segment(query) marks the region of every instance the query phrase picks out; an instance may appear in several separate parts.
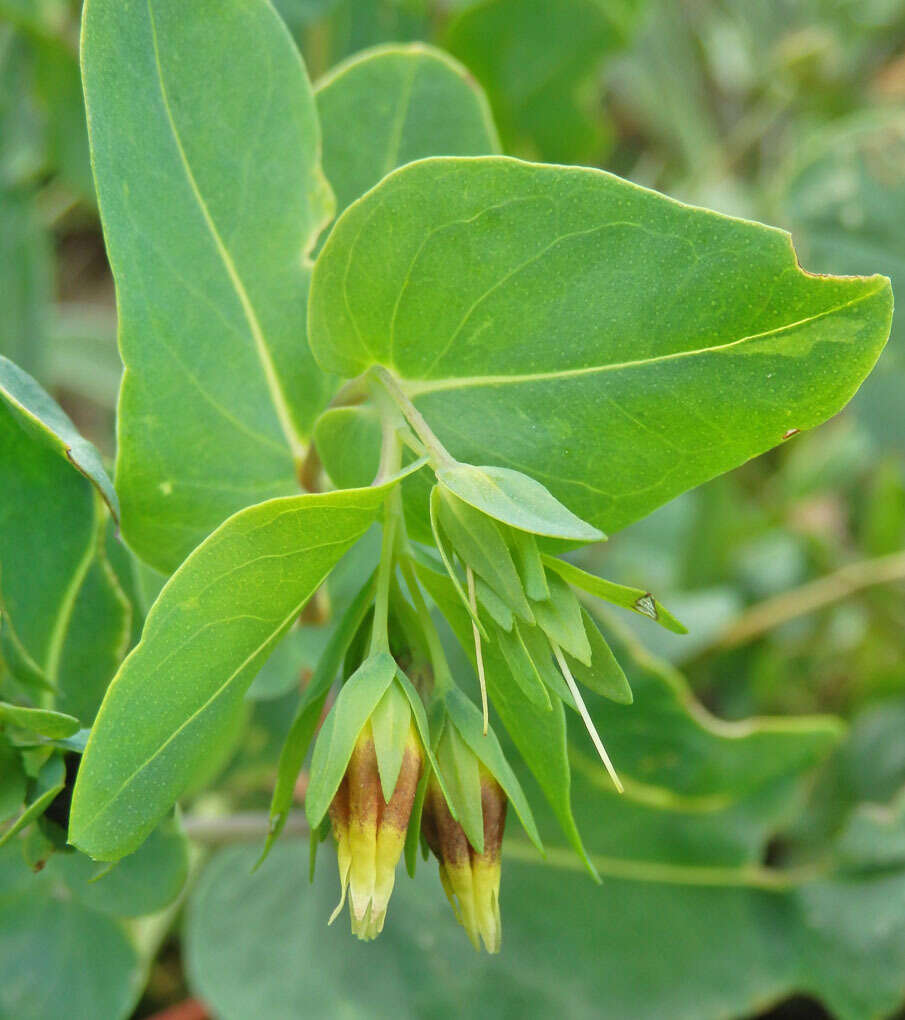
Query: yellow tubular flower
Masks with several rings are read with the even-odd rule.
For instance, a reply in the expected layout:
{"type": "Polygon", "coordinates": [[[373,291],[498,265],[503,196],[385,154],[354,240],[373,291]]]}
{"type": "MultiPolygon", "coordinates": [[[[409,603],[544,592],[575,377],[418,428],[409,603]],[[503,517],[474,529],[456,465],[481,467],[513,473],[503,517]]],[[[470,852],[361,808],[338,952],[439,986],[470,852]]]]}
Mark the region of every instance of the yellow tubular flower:
{"type": "Polygon", "coordinates": [[[508,800],[496,780],[482,765],[480,769],[484,836],[484,853],[476,853],[459,824],[453,819],[443,794],[434,777],[429,782],[422,820],[422,831],[430,848],[438,860],[441,882],[458,921],[462,924],[475,949],[480,950],[481,940],[489,953],[498,953],[501,947],[501,922],[499,902],[499,892],[501,873],[501,848],[508,800]]]}
{"type": "Polygon", "coordinates": [[[330,814],[336,843],[342,893],[340,902],[331,918],[331,923],[341,910],[348,890],[352,933],[364,940],[374,939],[382,930],[395,878],[395,869],[404,847],[406,832],[423,763],[422,746],[413,725],[409,729],[402,764],[395,788],[389,802],[384,801],[370,721],[357,738],[346,773],[330,807],[330,814]]]}

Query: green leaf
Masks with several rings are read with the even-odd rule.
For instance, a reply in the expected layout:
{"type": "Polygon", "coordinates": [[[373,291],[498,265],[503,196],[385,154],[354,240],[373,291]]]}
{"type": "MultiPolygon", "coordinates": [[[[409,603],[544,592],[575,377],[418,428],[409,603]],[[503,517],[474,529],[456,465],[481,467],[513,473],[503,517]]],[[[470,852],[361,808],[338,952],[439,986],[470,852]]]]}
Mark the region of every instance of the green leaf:
{"type": "Polygon", "coordinates": [[[295,717],[280,753],[276,780],[270,806],[270,828],[259,864],[265,859],[282,829],[293,801],[295,787],[312,739],[320,721],[327,695],[342,665],[347,650],[370,608],[374,590],[373,579],[363,586],[344,614],[330,638],[299,704],[295,717]]]}
{"type": "Polygon", "coordinates": [[[470,601],[463,588],[451,557],[451,553],[447,550],[445,537],[441,529],[440,518],[441,514],[442,494],[438,486],[434,486],[431,490],[429,499],[430,519],[431,527],[434,543],[439,553],[449,580],[461,604],[466,611],[482,637],[486,637],[487,633],[478,614],[471,605],[470,601]]]}
{"type": "Polygon", "coordinates": [[[56,797],[64,788],[66,776],[65,768],[62,756],[54,755],[42,766],[34,782],[29,784],[28,801],[24,809],[10,826],[0,833],[0,848],[11,840],[13,836],[41,817],[56,797]]]}
{"type": "Polygon", "coordinates": [[[535,673],[547,688],[561,701],[569,707],[577,710],[574,700],[554,659],[549,640],[539,626],[531,627],[519,625],[518,635],[531,661],[535,673]]]}
{"type": "Polygon", "coordinates": [[[359,53],[334,68],[317,83],[315,95],[323,133],[323,168],[336,196],[338,213],[380,181],[390,171],[409,162],[432,155],[482,155],[500,151],[486,98],[464,67],[439,50],[417,43],[385,46],[359,53]]]}
{"type": "Polygon", "coordinates": [[[76,782],[70,824],[70,840],[95,858],[113,860],[136,848],[168,810],[211,755],[262,662],[345,551],[369,528],[393,482],[381,487],[271,500],[235,514],[198,547],[166,584],[148,616],[140,644],[131,653],[110,685],[89,740],[76,782]]]}
{"type": "Polygon", "coordinates": [[[571,563],[543,553],[543,562],[568,583],[610,603],[631,610],[657,622],[668,630],[680,634],[687,634],[687,629],[649,592],[614,583],[587,572],[571,563]]]}
{"type": "Polygon", "coordinates": [[[347,679],[323,724],[314,747],[310,772],[310,779],[305,798],[305,810],[311,829],[315,829],[325,816],[347,769],[356,740],[397,673],[395,660],[385,651],[367,657],[355,673],[347,679]]]}
{"type": "Polygon", "coordinates": [[[74,599],[59,657],[56,679],[55,707],[81,719],[82,725],[91,726],[108,685],[131,645],[139,640],[144,613],[140,609],[131,583],[132,558],[117,534],[112,520],[103,516],[98,522],[93,560],[85,573],[74,599]]]}
{"type": "Polygon", "coordinates": [[[514,623],[514,617],[511,610],[494,591],[480,577],[476,577],[475,582],[476,597],[479,607],[483,608],[498,626],[505,631],[511,631],[514,623]]]}
{"type": "Polygon", "coordinates": [[[588,688],[605,697],[620,704],[630,705],[633,700],[632,692],[624,672],[596,624],[586,611],[582,609],[582,619],[591,651],[591,657],[589,665],[567,654],[568,664],[574,679],[588,688]]]}
{"type": "Polygon", "coordinates": [[[492,729],[484,734],[481,711],[459,691],[454,688],[448,694],[446,701],[450,716],[461,736],[481,762],[495,778],[506,794],[531,842],[543,853],[543,846],[527,799],[516,776],[506,758],[492,729]]]}
{"type": "Polygon", "coordinates": [[[510,553],[499,528],[493,520],[438,485],[437,509],[440,522],[454,549],[461,559],[475,571],[519,617],[531,622],[533,618],[510,553]]]}
{"type": "Polygon", "coordinates": [[[537,542],[533,535],[517,529],[512,529],[507,536],[513,551],[513,557],[527,596],[534,601],[540,601],[549,598],[549,589],[537,542]]]}
{"type": "Polygon", "coordinates": [[[586,665],[590,665],[591,657],[591,649],[585,630],[580,603],[568,585],[554,573],[547,579],[551,597],[545,601],[534,603],[532,607],[538,627],[544,631],[551,643],[555,643],[571,655],[586,665]]]}
{"type": "Polygon", "coordinates": [[[407,739],[412,719],[412,715],[408,700],[396,683],[391,683],[374,709],[370,717],[375,751],[382,790],[385,802],[389,803],[395,789],[405,752],[407,739]]]}
{"type": "Polygon", "coordinates": [[[552,496],[543,485],[520,472],[498,467],[477,467],[467,464],[457,464],[437,469],[438,481],[466,503],[503,523],[525,532],[581,542],[596,542],[605,538],[603,533],[582,521],[552,496]]]}
{"type": "Polygon", "coordinates": [[[461,826],[469,842],[478,854],[484,853],[484,829],[481,784],[477,757],[460,735],[454,722],[450,718],[443,727],[434,749],[439,774],[443,776],[445,785],[443,791],[451,811],[461,826]]]}
{"type": "Polygon", "coordinates": [[[66,714],[44,709],[23,707],[0,701],[0,726],[4,723],[53,739],[70,737],[80,729],[80,724],[78,719],[66,714]]]}
{"type": "Polygon", "coordinates": [[[83,20],[82,61],[92,158],[108,253],[116,280],[121,354],[126,367],[120,396],[117,486],[124,504],[123,534],[139,555],[161,571],[171,572],[193,548],[231,513],[261,500],[294,492],[312,423],[333,385],[316,369],[305,342],[305,306],[309,272],[306,256],[332,212],[333,200],[319,167],[319,130],[313,98],[298,51],[267,0],[203,0],[188,7],[176,0],[124,4],[114,0],[89,0],[83,20]]]}
{"type": "Polygon", "coordinates": [[[552,705],[541,676],[525,646],[520,633],[521,629],[517,627],[510,633],[500,630],[494,632],[494,639],[500,650],[514,680],[521,688],[527,699],[538,707],[550,709],[552,705]]]}
{"type": "Polygon", "coordinates": [[[446,46],[470,68],[487,90],[507,150],[539,157],[553,163],[596,162],[607,134],[599,94],[599,69],[601,61],[624,45],[642,4],[634,0],[619,5],[591,0],[477,0],[452,19],[446,38],[446,46]]]}
{"type": "MultiPolygon", "coordinates": [[[[444,778],[439,769],[437,761],[432,749],[432,742],[427,713],[422,699],[409,679],[401,670],[397,670],[397,681],[407,697],[418,734],[427,760],[424,771],[431,770],[436,777],[439,785],[445,796],[449,793],[444,778]]],[[[455,820],[457,814],[451,807],[451,812],[455,820]]]]}
{"type": "Polygon", "coordinates": [[[308,307],[311,349],[324,369],[354,376],[377,362],[386,366],[456,460],[512,467],[540,481],[578,516],[607,532],[617,531],[680,493],[782,442],[791,429],[812,429],[843,407],[875,363],[889,333],[891,294],[887,279],[816,277],[799,269],[788,234],[683,205],[598,170],[526,164],[500,157],[421,160],[393,173],[339,219],[317,260],[308,307]]]}
{"type": "Polygon", "coordinates": [[[314,431],[314,442],[332,481],[338,487],[354,487],[367,485],[375,476],[379,467],[381,444],[381,432],[379,416],[376,408],[365,406],[330,408],[318,418],[314,431]]]}
{"type": "Polygon", "coordinates": [[[80,435],[69,418],[52,398],[26,373],[11,361],[0,356],[0,397],[26,432],[73,466],[92,483],[108,505],[115,519],[119,517],[119,506],[116,494],[95,447],[80,435]]]}

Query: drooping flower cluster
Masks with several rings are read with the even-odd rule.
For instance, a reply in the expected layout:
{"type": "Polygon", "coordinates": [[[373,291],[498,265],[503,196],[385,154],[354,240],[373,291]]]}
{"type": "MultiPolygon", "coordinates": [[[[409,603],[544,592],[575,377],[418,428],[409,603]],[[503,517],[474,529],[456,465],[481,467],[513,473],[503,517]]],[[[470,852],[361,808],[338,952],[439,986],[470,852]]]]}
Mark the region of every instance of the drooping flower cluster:
{"type": "MultiPolygon", "coordinates": [[[[379,567],[339,622],[292,729],[301,745],[284,756],[297,770],[337,671],[344,664],[345,680],[320,730],[312,758],[305,805],[315,844],[333,829],[342,895],[331,922],[348,899],[352,931],[361,939],[374,939],[383,929],[400,857],[413,874],[419,845],[437,858],[442,887],[474,947],[498,953],[502,939],[500,900],[503,835],[510,802],[531,842],[542,849],[530,807],[489,720],[496,697],[505,699],[507,727],[514,712],[533,713],[536,726],[548,717],[561,735],[561,703],[578,712],[617,789],[622,788],[578,685],[618,702],[631,703],[631,688],[601,632],[574,589],[653,618],[670,629],[683,629],[649,593],[612,584],[544,551],[543,540],[596,541],[605,536],[573,514],[536,481],[509,469],[476,467],[453,461],[403,396],[398,405],[416,434],[411,436],[401,418],[385,415],[384,446],[377,478],[400,477],[400,436],[412,449],[428,451],[408,472],[430,463],[436,477],[428,505],[421,504],[420,545],[409,537],[398,484],[387,487],[379,567]],[[475,669],[452,670],[435,620],[442,615],[475,669]],[[462,690],[470,685],[479,696],[480,706],[462,690]]],[[[521,741],[529,769],[536,764],[521,741]]]]}

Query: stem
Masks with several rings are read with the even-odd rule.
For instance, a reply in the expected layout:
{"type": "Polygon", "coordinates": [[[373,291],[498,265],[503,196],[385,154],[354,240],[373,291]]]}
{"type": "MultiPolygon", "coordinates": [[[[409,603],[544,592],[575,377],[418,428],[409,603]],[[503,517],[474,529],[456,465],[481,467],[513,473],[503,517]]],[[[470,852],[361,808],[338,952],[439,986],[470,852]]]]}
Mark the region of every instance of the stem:
{"type": "Polygon", "coordinates": [[[466,572],[469,602],[473,613],[472,625],[477,667],[481,696],[483,719],[483,735],[487,736],[489,721],[489,716],[485,674],[480,633],[474,619],[477,615],[476,592],[474,574],[471,566],[466,565],[466,572]]]}
{"type": "Polygon", "coordinates": [[[400,567],[426,640],[433,667],[435,693],[442,698],[453,684],[451,671],[437,631],[430,613],[425,602],[410,559],[403,556],[400,560],[400,567]]]}
{"type": "Polygon", "coordinates": [[[399,385],[397,380],[383,366],[373,366],[372,371],[374,376],[382,385],[406,419],[418,437],[430,453],[435,467],[450,466],[456,462],[444,447],[426,421],[399,385]]]}
{"type": "Polygon", "coordinates": [[[716,640],[711,647],[722,649],[729,649],[746,643],[786,621],[808,614],[871,586],[905,580],[905,551],[850,564],[830,574],[755,605],[739,616],[716,640]]]}
{"type": "Polygon", "coordinates": [[[622,784],[618,777],[581,695],[563,654],[558,645],[551,643],[555,658],[561,670],[567,685],[574,698],[580,714],[594,745],[618,792],[623,793],[624,789],[622,784]]]}
{"type": "MultiPolygon", "coordinates": [[[[395,549],[397,529],[402,515],[401,499],[398,486],[393,486],[385,499],[382,543],[378,571],[374,615],[370,646],[370,654],[382,651],[389,653],[388,618],[390,584],[395,570],[395,549]]],[[[375,485],[396,473],[401,465],[401,446],[398,435],[390,418],[385,416],[383,420],[383,440],[380,465],[375,480],[375,485]]]]}
{"type": "MultiPolygon", "coordinates": [[[[191,839],[207,843],[220,843],[249,840],[267,836],[271,830],[271,820],[268,812],[253,811],[224,816],[189,815],[183,818],[182,827],[191,839]]],[[[288,814],[281,834],[288,835],[308,834],[309,828],[304,811],[298,810],[288,814]]]]}

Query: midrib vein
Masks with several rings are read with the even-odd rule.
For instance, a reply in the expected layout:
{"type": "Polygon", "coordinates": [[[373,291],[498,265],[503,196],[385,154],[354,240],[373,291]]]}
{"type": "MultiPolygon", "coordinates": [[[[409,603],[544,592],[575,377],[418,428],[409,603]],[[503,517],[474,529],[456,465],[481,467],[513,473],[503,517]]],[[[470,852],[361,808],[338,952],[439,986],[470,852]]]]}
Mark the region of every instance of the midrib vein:
{"type": "Polygon", "coordinates": [[[190,187],[221,260],[238,298],[249,329],[279,423],[295,461],[300,464],[307,452],[306,445],[294,427],[286,398],[279,380],[271,354],[253,306],[240,277],[235,264],[222,239],[201,192],[189,162],[176,125],[164,80],[152,0],[147,0],[147,4],[154,54],[155,65],[162,101],[168,124],[190,187]]]}
{"type": "Polygon", "coordinates": [[[435,392],[489,386],[513,385],[544,381],[553,381],[626,370],[730,350],[748,342],[766,338],[809,324],[854,306],[875,296],[882,290],[882,285],[877,288],[841,304],[796,321],[784,324],[762,332],[745,336],[725,343],[687,351],[680,351],[637,360],[537,373],[455,377],[429,380],[401,379],[401,384],[408,396],[415,397],[435,392]]]}

